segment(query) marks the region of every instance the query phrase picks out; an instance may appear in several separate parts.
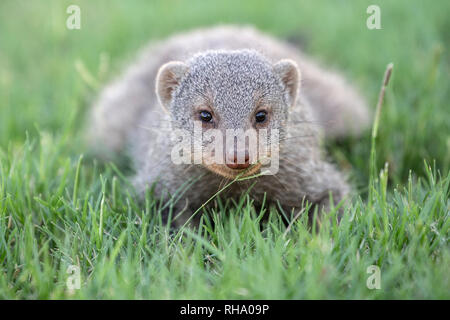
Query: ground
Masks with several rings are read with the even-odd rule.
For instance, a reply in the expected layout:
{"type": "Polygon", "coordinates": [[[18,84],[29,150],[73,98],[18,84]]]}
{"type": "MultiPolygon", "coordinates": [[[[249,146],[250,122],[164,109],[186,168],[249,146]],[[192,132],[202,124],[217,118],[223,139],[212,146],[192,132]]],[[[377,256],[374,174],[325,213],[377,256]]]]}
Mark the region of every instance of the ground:
{"type": "Polygon", "coordinates": [[[2,1],[0,5],[0,298],[72,298],[233,299],[248,298],[296,299],[331,298],[335,299],[450,298],[449,266],[450,158],[450,62],[449,48],[450,38],[449,1],[220,1],[2,1]],[[274,208],[263,208],[271,214],[267,222],[259,221],[263,212],[255,211],[249,198],[244,195],[238,204],[217,199],[200,229],[171,230],[161,224],[160,208],[163,204],[149,192],[144,203],[138,201],[127,177],[130,169],[120,164],[103,163],[90,156],[83,140],[86,112],[103,84],[118,75],[120,71],[150,39],[159,39],[177,31],[219,23],[252,24],[267,32],[295,43],[328,67],[340,70],[357,85],[374,110],[385,66],[391,61],[395,65],[382,110],[378,133],[373,150],[370,129],[361,138],[327,143],[326,147],[331,159],[350,175],[356,193],[339,225],[327,221],[317,232],[310,231],[304,217],[286,226],[286,218],[274,208]],[[381,9],[381,30],[370,30],[366,27],[367,7],[376,3],[381,9]],[[81,30],[66,29],[67,7],[76,3],[81,9],[81,30]],[[380,289],[370,289],[374,274],[380,269],[380,289]],[[80,270],[80,289],[69,289],[75,283],[76,270],[80,270]],[[371,150],[376,151],[374,170],[369,169],[371,150]]]}

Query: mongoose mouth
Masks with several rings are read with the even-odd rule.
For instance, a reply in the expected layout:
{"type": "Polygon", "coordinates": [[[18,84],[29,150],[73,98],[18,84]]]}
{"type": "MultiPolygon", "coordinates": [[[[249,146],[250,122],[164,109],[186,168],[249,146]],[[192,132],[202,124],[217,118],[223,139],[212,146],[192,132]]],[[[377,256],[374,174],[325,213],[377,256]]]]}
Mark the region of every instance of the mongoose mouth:
{"type": "Polygon", "coordinates": [[[206,165],[206,163],[204,166],[211,171],[228,179],[232,180],[239,176],[239,178],[248,177],[256,174],[260,171],[261,165],[261,163],[256,163],[245,169],[232,169],[225,165],[213,164],[206,165]]]}

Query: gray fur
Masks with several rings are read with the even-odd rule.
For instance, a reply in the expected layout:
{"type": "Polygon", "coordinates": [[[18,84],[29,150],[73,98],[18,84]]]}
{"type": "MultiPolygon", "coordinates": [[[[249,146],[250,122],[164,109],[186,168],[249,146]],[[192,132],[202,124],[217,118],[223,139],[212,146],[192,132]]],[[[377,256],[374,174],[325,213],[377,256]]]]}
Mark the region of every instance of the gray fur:
{"type": "Polygon", "coordinates": [[[173,128],[193,129],[194,105],[202,104],[208,96],[220,120],[214,126],[219,129],[234,128],[246,129],[252,126],[250,119],[256,107],[257,100],[271,106],[269,129],[276,128],[281,131],[280,170],[275,176],[263,176],[250,180],[233,184],[224,194],[228,197],[239,197],[252,183],[257,181],[250,193],[256,204],[261,203],[265,193],[269,201],[279,201],[285,209],[301,208],[303,198],[327,208],[330,191],[336,203],[341,200],[350,192],[345,177],[331,164],[324,160],[320,147],[320,131],[324,131],[326,137],[332,138],[358,134],[369,124],[369,116],[365,103],[355,90],[339,75],[322,69],[318,65],[295,48],[261,33],[250,27],[225,26],[198,30],[174,36],[160,43],[152,44],[144,50],[138,62],[130,67],[124,75],[103,90],[93,110],[89,136],[98,150],[101,144],[105,152],[121,152],[128,145],[136,168],[135,185],[140,192],[157,180],[156,194],[173,193],[190,178],[204,175],[185,194],[177,209],[186,208],[188,213],[198,208],[224,185],[224,178],[200,165],[176,165],[171,162],[170,153],[172,145],[169,136],[173,128]],[[296,73],[288,74],[291,79],[284,80],[280,74],[296,70],[295,63],[300,68],[301,86],[296,73]],[[176,77],[169,91],[165,91],[164,75],[176,77]],[[173,73],[164,73],[163,65],[175,61],[167,66],[173,73]]]}

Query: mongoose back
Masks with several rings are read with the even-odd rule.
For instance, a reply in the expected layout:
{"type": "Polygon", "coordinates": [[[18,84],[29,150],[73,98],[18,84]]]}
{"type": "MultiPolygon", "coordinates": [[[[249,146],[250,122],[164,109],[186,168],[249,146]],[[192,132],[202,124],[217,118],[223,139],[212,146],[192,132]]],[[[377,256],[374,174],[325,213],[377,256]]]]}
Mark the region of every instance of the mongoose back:
{"type": "Polygon", "coordinates": [[[333,138],[360,134],[368,125],[370,118],[366,104],[357,92],[338,74],[325,70],[296,48],[262,33],[251,27],[222,26],[192,31],[174,36],[164,41],[150,44],[142,53],[139,59],[124,74],[102,91],[91,116],[89,136],[96,149],[106,153],[128,152],[133,160],[136,172],[133,182],[141,194],[154,183],[156,196],[173,195],[189,181],[193,181],[191,186],[186,189],[174,208],[179,212],[184,211],[182,222],[230,181],[238,179],[223,191],[223,197],[239,198],[252,184],[249,194],[257,205],[265,201],[279,203],[284,210],[301,210],[306,200],[327,210],[331,193],[334,203],[343,200],[350,190],[344,175],[324,159],[320,146],[321,137],[333,138]],[[249,149],[256,143],[277,143],[277,170],[272,174],[263,174],[262,156],[249,157],[249,149]],[[176,130],[185,132],[193,138],[180,143],[189,145],[188,150],[200,150],[203,157],[198,161],[178,163],[174,159],[174,149],[181,139],[170,139],[176,130]],[[264,132],[270,137],[277,131],[277,142],[270,139],[245,140],[238,148],[239,133],[232,142],[225,134],[230,130],[237,132],[264,132]],[[223,137],[223,147],[210,148],[213,142],[223,137]],[[212,139],[203,137],[209,130],[220,134],[212,139]],[[200,140],[194,131],[200,127],[200,140]]]}

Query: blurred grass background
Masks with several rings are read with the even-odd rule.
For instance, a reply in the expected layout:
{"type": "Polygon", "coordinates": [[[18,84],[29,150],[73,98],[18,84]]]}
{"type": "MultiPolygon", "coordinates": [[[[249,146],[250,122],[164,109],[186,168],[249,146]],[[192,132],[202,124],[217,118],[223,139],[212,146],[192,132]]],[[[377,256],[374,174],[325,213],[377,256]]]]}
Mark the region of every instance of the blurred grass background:
{"type": "MultiPolygon", "coordinates": [[[[366,25],[368,1],[192,1],[160,1],[2,1],[0,7],[0,145],[6,146],[10,143],[23,143],[26,132],[36,137],[38,128],[55,133],[66,131],[76,137],[85,112],[101,85],[116,75],[136,55],[136,51],[152,39],[160,39],[170,34],[196,27],[224,23],[252,24],[273,35],[290,40],[321,61],[323,65],[340,70],[359,87],[371,105],[375,105],[384,68],[389,61],[395,64],[394,76],[387,97],[387,107],[383,110],[378,149],[379,166],[386,161],[390,162],[391,176],[397,184],[406,179],[410,169],[423,173],[423,158],[436,162],[437,167],[445,172],[450,168],[450,138],[449,103],[450,99],[449,62],[450,23],[448,17],[450,6],[449,1],[376,1],[381,9],[382,30],[368,30],[366,25]],[[81,30],[66,29],[66,8],[71,4],[78,4],[81,9],[81,30]],[[95,84],[88,85],[76,67],[85,66],[95,79],[95,84]]],[[[345,143],[332,152],[340,165],[353,166],[361,184],[367,180],[366,162],[369,144],[367,139],[345,143]]]]}
{"type": "MultiPolygon", "coordinates": [[[[371,298],[448,297],[448,265],[450,258],[448,243],[450,140],[450,18],[450,2],[446,0],[424,1],[255,1],[232,0],[228,1],[117,1],[0,1],[0,266],[4,277],[0,277],[0,297],[51,298],[69,297],[64,286],[67,264],[80,264],[86,284],[76,297],[143,298],[371,298]],[[113,167],[102,168],[89,158],[77,167],[79,155],[86,152],[81,138],[86,112],[102,85],[116,76],[148,41],[188,29],[220,23],[252,24],[264,31],[297,44],[324,65],[341,71],[358,86],[371,105],[375,106],[385,66],[391,61],[396,65],[386,96],[377,142],[377,168],[389,163],[389,181],[381,179],[378,198],[373,207],[366,207],[363,201],[357,201],[348,214],[350,220],[331,230],[336,247],[328,248],[330,233],[310,234],[300,224],[293,227],[291,241],[284,243],[284,224],[274,222],[261,234],[251,215],[251,204],[230,210],[230,222],[221,229],[205,231],[212,244],[206,244],[193,235],[182,243],[170,238],[165,229],[153,229],[155,202],[146,202],[145,211],[128,192],[125,181],[113,167]],[[383,265],[383,291],[368,291],[364,285],[365,267],[375,262],[383,265]],[[366,7],[375,3],[381,7],[381,30],[368,30],[366,7]],[[66,9],[72,3],[81,7],[81,30],[68,30],[66,9]],[[440,182],[438,171],[448,179],[440,182]],[[145,223],[136,225],[134,215],[145,223]],[[434,173],[423,161],[433,165],[434,173]],[[223,254],[227,260],[215,259],[223,254]]],[[[350,173],[360,195],[365,198],[369,176],[370,137],[368,132],[363,138],[327,143],[327,148],[333,160],[350,173]]]]}

